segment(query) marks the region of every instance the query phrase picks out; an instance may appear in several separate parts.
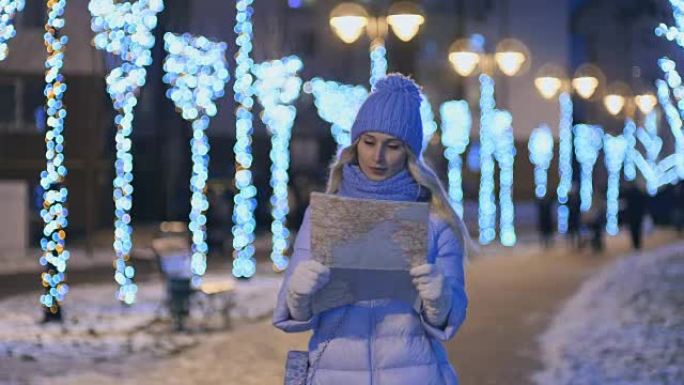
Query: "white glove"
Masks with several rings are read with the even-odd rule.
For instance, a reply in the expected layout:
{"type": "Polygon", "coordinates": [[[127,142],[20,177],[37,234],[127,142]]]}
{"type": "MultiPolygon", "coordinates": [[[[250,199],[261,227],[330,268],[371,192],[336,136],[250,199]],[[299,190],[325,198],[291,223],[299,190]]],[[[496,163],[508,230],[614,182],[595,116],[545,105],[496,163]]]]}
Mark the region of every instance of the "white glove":
{"type": "Polygon", "coordinates": [[[310,319],[312,315],[311,302],[311,297],[329,282],[330,278],[330,269],[322,264],[314,260],[308,260],[298,264],[289,280],[286,301],[291,315],[295,320],[302,321],[310,319]]]}
{"type": "Polygon", "coordinates": [[[410,273],[413,278],[413,283],[416,288],[423,303],[423,313],[428,322],[435,327],[442,327],[446,323],[452,304],[453,291],[446,281],[443,272],[437,265],[431,264],[423,264],[410,269],[410,273]]]}

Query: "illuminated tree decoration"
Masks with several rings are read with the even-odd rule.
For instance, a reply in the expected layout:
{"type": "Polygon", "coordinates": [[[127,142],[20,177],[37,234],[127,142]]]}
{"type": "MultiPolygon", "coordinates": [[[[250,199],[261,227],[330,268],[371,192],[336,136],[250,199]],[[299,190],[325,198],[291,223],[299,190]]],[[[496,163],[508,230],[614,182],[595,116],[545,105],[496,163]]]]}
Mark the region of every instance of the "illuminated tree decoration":
{"type": "Polygon", "coordinates": [[[548,169],[553,158],[554,142],[553,136],[550,128],[546,125],[541,125],[533,130],[530,136],[528,143],[529,157],[531,162],[535,167],[534,173],[535,187],[535,196],[540,199],[546,196],[547,188],[547,177],[548,169]]]}
{"type": "Polygon", "coordinates": [[[167,54],[163,67],[165,74],[162,80],[171,87],[165,94],[172,101],[184,119],[191,122],[193,135],[190,142],[192,161],[192,175],[190,180],[191,206],[189,217],[189,229],[192,234],[192,248],[191,267],[193,275],[193,286],[198,287],[206,270],[206,256],[208,252],[206,225],[207,220],[205,213],[209,206],[205,192],[208,175],[209,153],[210,145],[206,133],[210,120],[217,112],[216,100],[224,95],[224,88],[229,78],[225,56],[226,44],[214,42],[202,36],[194,37],[189,34],[179,35],[167,32],[164,36],[164,44],[167,54]]]}
{"type": "MultiPolygon", "coordinates": [[[[421,98],[420,111],[423,133],[422,152],[426,149],[431,139],[438,128],[431,105],[428,98],[425,94],[421,93],[421,98]]],[[[420,154],[416,154],[416,156],[420,156],[420,154]]]]}
{"type": "Polygon", "coordinates": [[[331,128],[331,132],[335,141],[340,149],[351,145],[351,128],[358,112],[362,104],[368,96],[368,90],[362,86],[355,86],[342,84],[332,81],[328,81],[318,78],[313,78],[304,85],[304,91],[313,94],[314,98],[314,103],[317,109],[318,114],[323,120],[332,124],[331,128]]]}
{"type": "Polygon", "coordinates": [[[0,61],[4,60],[7,56],[8,52],[8,47],[7,42],[15,36],[17,35],[13,23],[14,18],[18,12],[22,11],[25,5],[25,0],[0,0],[0,61]]]}
{"type": "Polygon", "coordinates": [[[651,196],[655,196],[660,186],[660,174],[657,172],[659,155],[663,145],[663,142],[658,135],[657,130],[657,117],[654,111],[653,111],[645,116],[644,128],[640,127],[636,130],[636,135],[639,141],[645,149],[646,157],[646,161],[650,169],[655,171],[651,177],[646,179],[647,185],[647,191],[651,196]]]}
{"type": "Polygon", "coordinates": [[[472,120],[469,107],[467,102],[463,100],[455,100],[444,102],[440,108],[441,122],[442,122],[441,133],[441,139],[442,143],[445,148],[444,155],[448,162],[448,193],[450,200],[452,206],[459,216],[463,217],[463,203],[462,170],[463,164],[462,155],[465,151],[469,142],[470,130],[472,126],[472,120]]]}
{"type": "Polygon", "coordinates": [[[493,122],[491,134],[495,144],[494,154],[496,161],[499,165],[499,203],[501,212],[500,219],[500,240],[502,245],[507,246],[513,246],[516,242],[516,237],[514,223],[514,207],[512,195],[513,187],[513,177],[514,161],[516,152],[512,126],[512,116],[509,111],[495,110],[493,118],[493,122]]]}
{"type": "Polygon", "coordinates": [[[613,136],[609,134],[604,134],[604,151],[605,155],[604,160],[608,172],[606,215],[606,232],[611,235],[616,235],[619,230],[618,224],[620,173],[621,169],[628,147],[628,142],[623,135],[613,136]]]}
{"type": "Polygon", "coordinates": [[[107,90],[112,100],[116,115],[114,119],[117,129],[115,138],[116,146],[115,178],[113,182],[113,197],[115,205],[115,219],[114,248],[117,258],[115,262],[115,280],[120,286],[116,297],[126,304],[131,304],[135,301],[137,287],[134,283],[135,268],[130,264],[130,252],[132,248],[130,211],[132,207],[133,156],[130,152],[132,144],[130,137],[133,128],[134,108],[137,104],[137,94],[146,81],[146,66],[152,63],[151,48],[156,44],[152,30],[156,27],[157,19],[156,14],[163,10],[163,2],[159,0],[139,0],[135,2],[115,2],[111,0],[90,0],[88,8],[92,16],[91,28],[96,34],[93,41],[96,47],[120,58],[122,64],[110,71],[106,78],[107,90]]]}
{"type": "Polygon", "coordinates": [[[388,67],[388,64],[386,56],[386,48],[384,43],[378,42],[374,42],[374,43],[370,51],[371,71],[370,80],[371,89],[379,79],[386,76],[388,67]]]}
{"type": "Polygon", "coordinates": [[[581,166],[580,185],[580,207],[581,211],[585,212],[591,209],[593,192],[593,169],[603,144],[603,130],[600,126],[583,124],[579,124],[574,127],[575,140],[574,138],[575,155],[581,166]]]}
{"type": "Polygon", "coordinates": [[[625,138],[627,145],[623,167],[624,178],[628,181],[633,181],[636,177],[636,170],[635,159],[639,154],[635,144],[637,144],[635,135],[637,127],[633,120],[628,118],[625,122],[622,136],[625,138]]]}
{"type": "Polygon", "coordinates": [[[572,175],[573,171],[572,164],[572,135],[573,113],[573,105],[571,97],[567,92],[562,92],[559,97],[560,109],[559,134],[559,183],[557,188],[558,204],[557,214],[558,229],[559,233],[563,234],[567,232],[568,226],[569,210],[567,206],[568,199],[568,195],[572,185],[572,175]]]}
{"type": "Polygon", "coordinates": [[[495,164],[493,156],[495,149],[495,142],[491,132],[495,113],[494,84],[494,80],[489,76],[485,74],[481,74],[479,78],[481,87],[480,102],[480,171],[479,210],[478,216],[479,232],[479,242],[482,244],[487,244],[494,240],[496,236],[495,223],[496,225],[496,202],[494,192],[495,182],[494,178],[495,170],[495,164]]]}
{"type": "Polygon", "coordinates": [[[238,104],[236,111],[236,125],[235,130],[236,142],[233,148],[236,162],[235,169],[235,185],[237,192],[234,197],[233,220],[232,234],[233,238],[233,266],[232,273],[235,277],[244,278],[249,278],[255,273],[256,263],[253,257],[255,252],[254,244],[256,223],[254,213],[257,204],[256,199],[256,188],[252,182],[252,173],[250,169],[253,161],[251,146],[253,127],[253,118],[251,110],[253,106],[253,78],[250,71],[254,63],[250,56],[252,48],[253,25],[251,19],[253,13],[252,0],[236,0],[235,31],[237,35],[236,44],[238,48],[235,58],[236,62],[234,83],[233,87],[235,100],[238,104]]]}
{"type": "Polygon", "coordinates": [[[263,107],[261,118],[271,135],[271,177],[270,184],[273,190],[270,200],[271,206],[271,213],[273,220],[271,225],[272,237],[272,245],[271,258],[275,270],[282,271],[288,266],[288,260],[283,256],[288,247],[289,231],[286,226],[286,217],[289,211],[288,202],[288,172],[290,160],[289,149],[292,128],[296,115],[296,108],[291,105],[299,96],[303,81],[298,76],[298,72],[304,67],[302,62],[297,56],[291,56],[280,60],[271,61],[255,65],[252,70],[256,78],[254,86],[256,96],[263,107]]]}
{"type": "MultiPolygon", "coordinates": [[[[40,213],[44,223],[41,244],[42,254],[39,262],[46,268],[41,277],[45,292],[40,298],[46,321],[62,320],[61,304],[69,290],[65,274],[70,254],[65,248],[68,211],[67,206],[68,191],[64,183],[67,172],[64,162],[64,122],[67,112],[62,100],[67,87],[62,72],[64,53],[68,39],[65,35],[59,36],[65,22],[63,17],[67,0],[47,1],[47,13],[48,19],[45,27],[44,42],[47,49],[47,54],[44,93],[46,97],[47,127],[45,138],[46,148],[46,169],[40,174],[40,184],[43,190],[43,206],[40,213]]],[[[2,9],[6,11],[9,5],[2,3],[2,9]]]]}

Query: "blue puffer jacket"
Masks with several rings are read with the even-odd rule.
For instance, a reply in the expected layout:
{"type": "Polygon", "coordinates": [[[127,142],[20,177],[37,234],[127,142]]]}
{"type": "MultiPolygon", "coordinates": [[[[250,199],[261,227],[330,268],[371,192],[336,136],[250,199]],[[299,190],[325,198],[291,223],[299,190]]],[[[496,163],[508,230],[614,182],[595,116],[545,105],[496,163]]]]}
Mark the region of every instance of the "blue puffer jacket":
{"type": "Polygon", "coordinates": [[[286,302],[286,291],[290,276],[298,263],[311,258],[309,209],[307,209],[303,222],[295,241],[294,252],[281,287],[273,317],[273,325],[287,332],[298,332],[313,329],[314,333],[309,343],[310,362],[317,357],[324,341],[330,340],[318,363],[318,367],[312,378],[312,385],[457,385],[458,381],[455,371],[448,362],[446,352],[440,341],[445,341],[453,337],[466,317],[467,297],[464,289],[463,246],[457,236],[443,219],[431,214],[429,225],[428,262],[439,265],[453,288],[453,305],[446,324],[443,329],[432,326],[407,303],[390,299],[363,301],[323,312],[307,321],[292,320],[286,302]],[[344,320],[331,339],[331,333],[342,318],[344,320]]]}

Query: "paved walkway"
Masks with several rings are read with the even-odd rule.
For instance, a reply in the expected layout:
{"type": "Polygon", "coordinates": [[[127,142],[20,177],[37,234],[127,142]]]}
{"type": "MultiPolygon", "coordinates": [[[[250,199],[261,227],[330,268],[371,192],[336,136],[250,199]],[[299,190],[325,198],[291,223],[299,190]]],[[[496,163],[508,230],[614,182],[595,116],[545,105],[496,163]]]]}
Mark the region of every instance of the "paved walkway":
{"type": "MultiPolygon", "coordinates": [[[[456,338],[447,345],[451,360],[459,373],[463,385],[510,384],[528,384],[530,373],[542,368],[537,355],[536,337],[545,330],[553,315],[587,277],[629,250],[627,240],[625,236],[611,239],[609,247],[604,255],[592,255],[589,251],[581,252],[564,249],[564,244],[548,251],[532,247],[517,250],[493,248],[487,250],[487,255],[472,262],[467,269],[468,289],[471,303],[468,318],[456,338]]],[[[285,354],[288,349],[305,349],[308,333],[286,334],[272,328],[268,320],[238,325],[232,331],[215,334],[194,348],[166,358],[142,357],[122,362],[106,362],[93,365],[91,370],[56,377],[30,380],[29,384],[105,385],[115,381],[120,384],[197,384],[248,385],[281,384],[285,354]]],[[[671,241],[676,238],[673,233],[659,231],[646,241],[646,249],[671,241]]]]}

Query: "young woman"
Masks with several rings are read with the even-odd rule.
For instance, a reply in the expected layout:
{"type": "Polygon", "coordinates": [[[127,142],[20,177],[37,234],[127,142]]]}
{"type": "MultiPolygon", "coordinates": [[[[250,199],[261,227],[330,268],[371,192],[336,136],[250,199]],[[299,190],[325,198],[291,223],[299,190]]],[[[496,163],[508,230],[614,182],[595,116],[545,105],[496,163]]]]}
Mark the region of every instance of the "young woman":
{"type": "Polygon", "coordinates": [[[308,208],[295,241],[293,254],[281,288],[273,318],[273,325],[287,332],[299,332],[312,329],[313,335],[309,344],[310,382],[315,385],[456,385],[458,381],[441,342],[453,337],[465,318],[467,301],[464,285],[463,263],[466,244],[470,241],[463,223],[451,208],[437,176],[420,158],[423,134],[419,108],[421,100],[418,86],[410,79],[398,74],[392,74],[377,82],[374,90],[361,107],[352,129],[352,145],[342,150],[331,170],[326,192],[356,198],[402,201],[429,201],[430,211],[427,263],[410,269],[410,273],[422,303],[419,314],[410,304],[391,299],[361,301],[313,315],[311,308],[311,297],[329,282],[330,269],[313,260],[310,251],[310,226],[308,208]]]}

